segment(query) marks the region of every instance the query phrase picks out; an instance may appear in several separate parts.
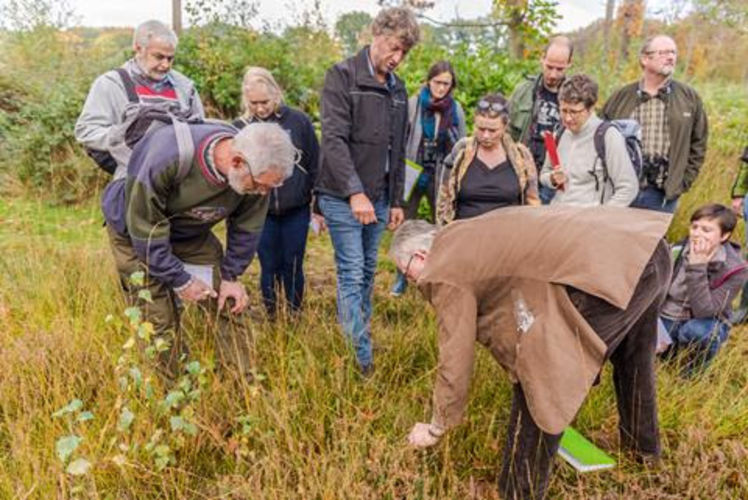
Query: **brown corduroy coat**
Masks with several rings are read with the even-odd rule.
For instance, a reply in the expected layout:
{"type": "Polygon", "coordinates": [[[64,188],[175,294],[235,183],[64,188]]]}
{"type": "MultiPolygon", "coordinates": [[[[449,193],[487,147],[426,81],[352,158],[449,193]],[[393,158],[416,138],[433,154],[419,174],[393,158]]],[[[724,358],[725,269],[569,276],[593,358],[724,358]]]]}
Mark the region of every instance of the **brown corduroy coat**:
{"type": "Polygon", "coordinates": [[[477,340],[484,345],[524,391],[530,411],[537,425],[547,433],[558,434],[572,421],[605,361],[606,346],[571,303],[564,285],[574,287],[623,309],[627,307],[644,267],[668,228],[671,216],[653,211],[617,207],[522,206],[503,208],[472,219],[454,222],[438,233],[417,286],[434,308],[439,322],[439,359],[434,391],[433,422],[446,428],[459,424],[466,405],[477,340]]]}

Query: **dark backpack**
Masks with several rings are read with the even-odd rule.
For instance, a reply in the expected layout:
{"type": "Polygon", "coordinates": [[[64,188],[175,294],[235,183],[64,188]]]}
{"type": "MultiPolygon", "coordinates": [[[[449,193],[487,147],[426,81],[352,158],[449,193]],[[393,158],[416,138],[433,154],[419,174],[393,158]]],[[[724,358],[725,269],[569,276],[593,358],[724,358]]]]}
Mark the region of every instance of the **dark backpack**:
{"type": "MultiPolygon", "coordinates": [[[[601,162],[603,172],[601,202],[603,202],[604,190],[604,183],[610,181],[615,191],[615,186],[610,178],[606,162],[605,135],[609,128],[614,127],[624,137],[626,149],[635,172],[637,179],[641,180],[643,161],[641,134],[641,126],[636,120],[630,119],[617,119],[619,120],[604,121],[599,125],[595,131],[593,140],[596,153],[601,162]]],[[[556,140],[557,144],[566,129],[562,127],[557,134],[556,140]]],[[[596,184],[599,188],[597,177],[595,176],[596,184]]],[[[594,169],[590,173],[594,176],[594,169]]]]}
{"type": "Polygon", "coordinates": [[[166,102],[158,103],[142,103],[135,89],[135,84],[127,71],[123,68],[114,69],[120,76],[127,95],[128,101],[122,116],[122,122],[116,125],[117,129],[110,142],[110,149],[105,151],[85,148],[86,152],[98,166],[110,174],[115,174],[118,164],[111,151],[117,151],[118,157],[124,160],[128,159],[135,145],[148,133],[165,125],[174,125],[180,149],[180,163],[188,154],[191,159],[194,148],[187,124],[198,123],[203,123],[202,119],[186,116],[186,113],[174,109],[173,103],[166,102]],[[184,130],[179,124],[185,125],[184,130]]]}

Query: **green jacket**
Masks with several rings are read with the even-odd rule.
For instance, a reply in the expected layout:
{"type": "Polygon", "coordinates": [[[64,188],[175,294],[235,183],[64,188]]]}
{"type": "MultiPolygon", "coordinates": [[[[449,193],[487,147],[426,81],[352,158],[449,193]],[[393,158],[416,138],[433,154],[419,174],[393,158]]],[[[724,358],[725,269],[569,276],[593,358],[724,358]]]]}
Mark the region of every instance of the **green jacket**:
{"type": "Polygon", "coordinates": [[[529,138],[530,125],[536,112],[535,105],[537,90],[542,75],[536,75],[526,76],[526,79],[518,84],[513,93],[510,99],[509,131],[512,137],[515,141],[527,145],[529,138]]]}
{"type": "Polygon", "coordinates": [[[742,162],[739,169],[738,175],[732,189],[732,198],[741,198],[748,194],[748,147],[746,147],[741,158],[742,162]]]}
{"type": "MultiPolygon", "coordinates": [[[[707,146],[708,130],[707,117],[701,100],[696,91],[686,84],[672,80],[672,90],[668,95],[667,109],[669,114],[670,136],[669,165],[668,174],[664,187],[666,199],[671,200],[678,197],[689,189],[696,179],[704,160],[707,146]]],[[[631,118],[634,111],[640,100],[638,93],[639,81],[627,85],[616,91],[605,104],[602,111],[603,118],[607,120],[631,118]]]]}

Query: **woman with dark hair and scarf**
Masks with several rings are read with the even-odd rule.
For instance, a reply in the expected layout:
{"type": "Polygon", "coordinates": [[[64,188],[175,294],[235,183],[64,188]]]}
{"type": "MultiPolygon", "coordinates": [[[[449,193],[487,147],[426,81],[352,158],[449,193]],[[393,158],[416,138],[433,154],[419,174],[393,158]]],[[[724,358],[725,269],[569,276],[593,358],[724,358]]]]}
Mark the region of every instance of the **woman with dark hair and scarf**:
{"type": "MultiPolygon", "coordinates": [[[[406,162],[416,164],[422,168],[413,188],[406,196],[405,219],[416,219],[422,197],[427,196],[430,211],[428,218],[433,223],[436,211],[436,197],[440,178],[443,174],[443,160],[451,151],[458,140],[466,136],[466,127],[464,111],[459,103],[453,98],[453,91],[457,84],[457,79],[452,65],[447,61],[439,61],[431,66],[428,72],[426,82],[417,94],[409,98],[409,134],[406,146],[406,162]]],[[[404,291],[408,283],[399,272],[398,277],[391,291],[392,296],[400,296],[404,291]]]]}

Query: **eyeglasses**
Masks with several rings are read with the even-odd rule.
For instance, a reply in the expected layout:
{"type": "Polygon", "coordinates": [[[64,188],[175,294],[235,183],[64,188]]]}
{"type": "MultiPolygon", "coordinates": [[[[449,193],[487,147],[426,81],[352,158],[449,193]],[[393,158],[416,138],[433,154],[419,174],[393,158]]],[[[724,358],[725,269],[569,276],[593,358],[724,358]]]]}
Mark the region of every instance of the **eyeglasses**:
{"type": "Polygon", "coordinates": [[[254,185],[261,188],[274,189],[279,187],[283,184],[283,180],[278,181],[274,183],[261,182],[256,179],[258,178],[253,175],[252,170],[248,161],[244,158],[244,162],[246,166],[248,173],[253,184],[254,185]]]}
{"type": "Polygon", "coordinates": [[[496,102],[490,102],[486,100],[482,100],[477,103],[477,110],[481,112],[492,112],[498,114],[502,113],[506,111],[506,106],[500,103],[496,102]]]}
{"type": "Polygon", "coordinates": [[[673,49],[670,49],[666,50],[653,50],[645,52],[646,55],[657,55],[658,57],[662,57],[671,55],[673,56],[677,56],[677,50],[673,49]]]}
{"type": "Polygon", "coordinates": [[[575,109],[565,108],[561,107],[559,110],[560,114],[569,116],[574,117],[580,116],[584,112],[588,111],[588,108],[584,107],[583,108],[575,109]]]}

